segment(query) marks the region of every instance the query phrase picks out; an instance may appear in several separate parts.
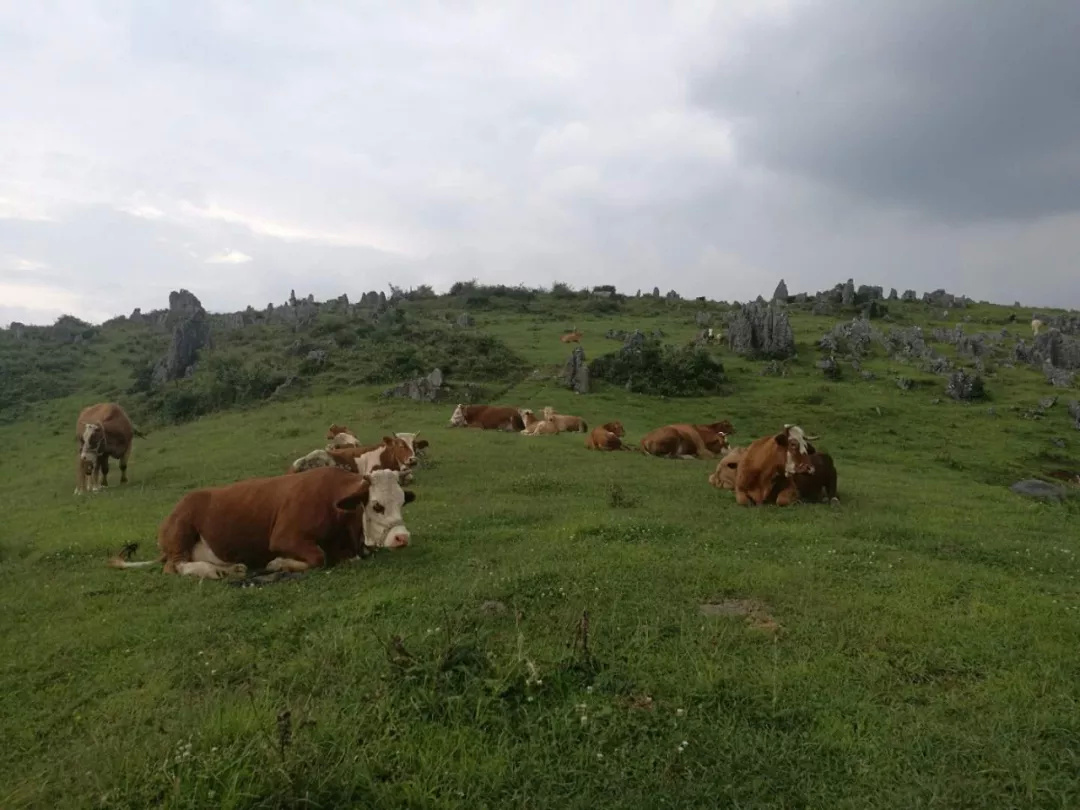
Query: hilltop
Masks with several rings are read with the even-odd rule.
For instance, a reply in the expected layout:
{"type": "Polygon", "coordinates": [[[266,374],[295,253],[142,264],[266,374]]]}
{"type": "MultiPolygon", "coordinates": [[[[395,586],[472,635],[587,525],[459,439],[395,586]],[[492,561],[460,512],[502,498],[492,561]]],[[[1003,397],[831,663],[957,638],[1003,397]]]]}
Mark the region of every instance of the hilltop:
{"type": "Polygon", "coordinates": [[[1080,730],[1074,641],[1080,634],[1074,474],[1080,473],[1076,314],[974,302],[947,292],[899,293],[845,283],[813,295],[778,290],[772,301],[733,303],[617,291],[489,287],[465,281],[443,296],[424,289],[317,302],[307,297],[240,313],[207,313],[192,291],[176,290],[167,307],[92,325],[72,320],[0,331],[0,503],[0,807],[537,806],[1071,807],[1080,802],[1075,756],[1080,730]],[[320,445],[330,422],[348,423],[363,439],[417,429],[432,441],[404,516],[415,539],[408,549],[261,589],[104,568],[106,556],[128,542],[150,559],[158,523],[192,488],[283,472],[291,460],[320,445]],[[455,403],[463,400],[560,409],[597,423],[620,418],[632,442],[660,423],[731,419],[740,445],[792,421],[821,436],[839,471],[840,506],[745,509],[706,482],[714,463],[587,452],[578,433],[539,438],[445,427],[455,403]],[[74,417],[85,403],[116,398],[149,435],[136,441],[127,486],[75,499],[74,417]],[[1061,502],[1026,499],[1008,487],[1030,477],[1060,485],[1061,502]],[[561,335],[577,327],[589,374],[584,382],[561,335]]]}

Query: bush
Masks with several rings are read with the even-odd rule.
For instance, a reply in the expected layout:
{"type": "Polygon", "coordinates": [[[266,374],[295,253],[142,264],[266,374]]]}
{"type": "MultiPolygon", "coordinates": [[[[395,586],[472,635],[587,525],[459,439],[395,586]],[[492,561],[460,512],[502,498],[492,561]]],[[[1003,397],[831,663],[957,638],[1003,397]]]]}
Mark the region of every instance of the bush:
{"type": "Polygon", "coordinates": [[[692,346],[674,347],[661,345],[659,340],[640,335],[637,340],[632,339],[621,349],[598,358],[590,364],[590,374],[609,383],[624,386],[630,392],[667,396],[698,396],[718,393],[726,381],[723,365],[717,361],[703,348],[692,346]]]}

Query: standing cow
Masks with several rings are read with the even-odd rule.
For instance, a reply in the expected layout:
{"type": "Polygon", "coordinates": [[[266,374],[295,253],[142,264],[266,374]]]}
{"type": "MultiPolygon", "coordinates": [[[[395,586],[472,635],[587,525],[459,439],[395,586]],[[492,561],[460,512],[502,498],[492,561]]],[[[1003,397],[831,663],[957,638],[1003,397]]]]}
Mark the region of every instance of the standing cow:
{"type": "Polygon", "coordinates": [[[92,492],[108,486],[109,457],[118,459],[121,473],[121,484],[128,482],[126,473],[131,452],[133,436],[142,436],[141,432],[136,431],[124,409],[118,403],[99,403],[83,409],[78,416],[76,426],[76,437],[78,444],[76,495],[86,492],[88,484],[92,492]]]}

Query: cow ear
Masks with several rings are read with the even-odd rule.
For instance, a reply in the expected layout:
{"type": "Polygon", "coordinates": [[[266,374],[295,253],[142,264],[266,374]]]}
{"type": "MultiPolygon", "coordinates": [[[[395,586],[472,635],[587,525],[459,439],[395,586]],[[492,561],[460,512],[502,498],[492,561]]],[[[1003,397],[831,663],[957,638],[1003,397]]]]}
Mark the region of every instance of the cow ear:
{"type": "Polygon", "coordinates": [[[408,490],[404,490],[404,503],[407,504],[412,502],[416,500],[416,495],[414,491],[408,490]]]}
{"type": "Polygon", "coordinates": [[[394,437],[384,436],[382,439],[382,443],[388,445],[392,445],[394,442],[394,437]]]}
{"type": "Polygon", "coordinates": [[[423,449],[429,446],[429,442],[425,439],[426,440],[419,440],[414,443],[414,447],[418,450],[423,449]]]}
{"type": "Polygon", "coordinates": [[[348,494],[341,498],[335,503],[335,507],[340,510],[347,511],[352,511],[357,509],[366,505],[369,499],[370,479],[368,476],[363,476],[360,481],[348,494]]]}
{"type": "Polygon", "coordinates": [[[783,447],[787,447],[788,443],[788,436],[786,432],[785,432],[774,435],[774,439],[777,444],[783,447]]]}

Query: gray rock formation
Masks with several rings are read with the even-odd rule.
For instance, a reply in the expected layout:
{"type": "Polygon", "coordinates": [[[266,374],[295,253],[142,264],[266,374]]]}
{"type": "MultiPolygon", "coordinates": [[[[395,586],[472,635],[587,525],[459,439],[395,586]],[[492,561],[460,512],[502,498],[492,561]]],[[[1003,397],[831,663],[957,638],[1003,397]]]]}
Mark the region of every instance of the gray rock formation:
{"type": "Polygon", "coordinates": [[[1074,400],[1070,400],[1067,407],[1069,414],[1074,420],[1074,427],[1076,430],[1080,430],[1080,401],[1074,400]]]}
{"type": "Polygon", "coordinates": [[[914,302],[918,300],[917,294],[915,290],[908,289],[902,294],[901,300],[905,302],[914,302]]]}
{"type": "Polygon", "coordinates": [[[712,318],[710,313],[704,311],[700,311],[695,316],[695,324],[700,327],[705,327],[710,325],[712,318]]]}
{"type": "MultiPolygon", "coordinates": [[[[585,360],[584,348],[576,345],[565,367],[563,376],[564,384],[576,393],[585,394],[589,393],[589,370],[585,360]]],[[[639,331],[634,336],[641,335],[639,331]]]]}
{"type": "Polygon", "coordinates": [[[849,278],[843,285],[842,290],[841,304],[844,306],[852,306],[855,302],[855,288],[853,280],[849,278]]]}
{"type": "Polygon", "coordinates": [[[774,291],[771,301],[775,302],[782,303],[787,303],[790,297],[787,286],[784,279],[781,279],[774,291]]]}
{"type": "Polygon", "coordinates": [[[1048,359],[1043,365],[1043,370],[1045,378],[1052,386],[1060,388],[1069,388],[1073,387],[1075,380],[1075,373],[1067,370],[1055,367],[1048,359]]]}
{"type": "Polygon", "coordinates": [[[816,364],[826,378],[832,380],[839,380],[842,375],[841,367],[834,357],[830,356],[816,362],[816,364]]]}
{"type": "Polygon", "coordinates": [[[413,379],[402,383],[384,392],[383,397],[407,398],[419,402],[436,402],[445,397],[448,393],[445,387],[445,381],[441,370],[437,368],[426,376],[413,379]]]}
{"type": "Polygon", "coordinates": [[[888,301],[894,301],[898,300],[898,294],[896,288],[891,288],[888,297],[888,301]]]}
{"type": "Polygon", "coordinates": [[[166,356],[159,361],[153,372],[153,379],[156,384],[177,380],[189,375],[198,359],[200,353],[210,342],[210,329],[207,315],[198,299],[186,289],[170,293],[169,300],[170,304],[165,323],[172,328],[172,339],[166,356]]]}
{"type": "Polygon", "coordinates": [[[786,310],[772,304],[765,305],[752,303],[732,312],[727,332],[729,348],[737,354],[770,359],[786,359],[795,356],[796,350],[794,336],[786,310]]]}
{"type": "Polygon", "coordinates": [[[983,398],[985,394],[984,384],[980,377],[964,369],[959,369],[951,374],[946,385],[946,394],[955,400],[962,401],[970,401],[983,398]]]}

